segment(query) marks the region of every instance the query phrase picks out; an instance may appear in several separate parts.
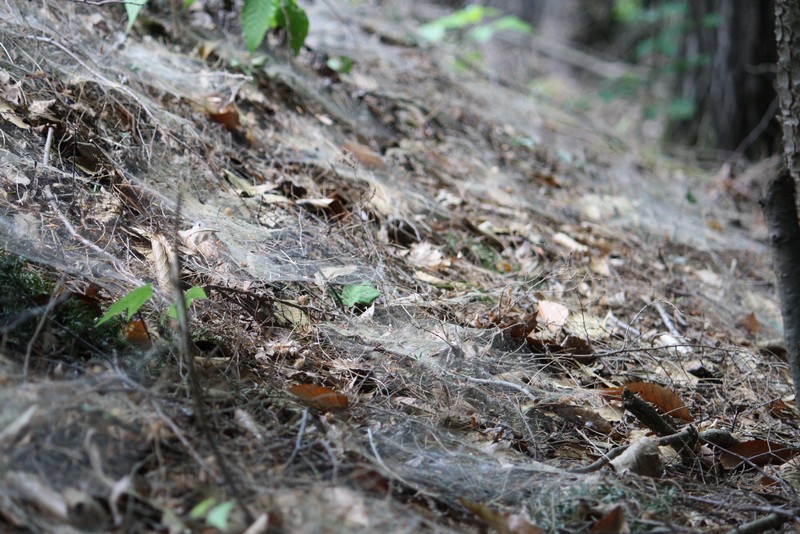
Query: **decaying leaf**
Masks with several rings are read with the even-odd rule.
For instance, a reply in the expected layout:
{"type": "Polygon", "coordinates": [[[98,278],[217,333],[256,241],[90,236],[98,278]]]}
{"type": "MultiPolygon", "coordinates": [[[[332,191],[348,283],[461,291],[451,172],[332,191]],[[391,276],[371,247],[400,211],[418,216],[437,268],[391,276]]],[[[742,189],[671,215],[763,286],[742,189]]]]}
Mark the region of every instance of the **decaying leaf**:
{"type": "Polygon", "coordinates": [[[235,104],[231,102],[229,102],[220,107],[211,107],[207,108],[206,112],[211,120],[220,124],[230,131],[235,131],[241,124],[238,110],[235,104]]]}
{"type": "Polygon", "coordinates": [[[629,446],[622,454],[609,462],[617,472],[629,471],[642,476],[655,477],[660,477],[663,473],[663,462],[662,462],[657,441],[651,438],[643,437],[629,446]]]}
{"type": "Polygon", "coordinates": [[[344,143],[341,149],[349,151],[358,163],[365,167],[376,169],[385,169],[385,165],[380,155],[375,152],[368,147],[357,143],[344,143]]]}
{"type": "Polygon", "coordinates": [[[630,528],[627,523],[623,508],[619,505],[617,505],[602,517],[596,521],[591,530],[593,532],[615,534],[626,534],[630,532],[630,528]]]}
{"type": "Polygon", "coordinates": [[[151,243],[153,266],[156,280],[160,288],[166,292],[171,292],[172,288],[171,277],[171,266],[174,261],[174,253],[169,243],[163,234],[157,233],[151,237],[151,243]]]}
{"type": "Polygon", "coordinates": [[[571,237],[563,233],[559,232],[552,236],[553,242],[563,248],[569,253],[584,254],[589,251],[589,247],[580,243],[571,237]]]}
{"type": "Polygon", "coordinates": [[[225,247],[216,235],[216,231],[210,229],[202,228],[199,224],[195,224],[192,228],[184,231],[179,231],[178,233],[184,244],[192,253],[199,254],[207,261],[218,258],[221,252],[225,251],[225,247]]]}
{"type": "Polygon", "coordinates": [[[642,399],[655,405],[661,412],[678,418],[685,421],[690,422],[695,421],[685,403],[671,390],[657,383],[643,381],[629,383],[623,386],[599,390],[603,396],[617,400],[621,400],[622,392],[626,387],[634,393],[639,394],[642,399]]]}
{"type": "Polygon", "coordinates": [[[745,329],[749,334],[754,335],[758,334],[761,329],[761,325],[756,316],[755,313],[752,312],[744,316],[739,319],[736,324],[741,327],[745,329]]]}
{"type": "Polygon", "coordinates": [[[760,439],[754,439],[730,446],[720,454],[720,464],[727,469],[733,469],[744,464],[752,464],[757,466],[761,466],[769,464],[782,464],[797,455],[800,451],[777,442],[760,439]]]}
{"type": "Polygon", "coordinates": [[[552,333],[556,333],[561,330],[569,316],[569,309],[564,305],[557,302],[543,300],[538,302],[537,316],[538,324],[544,326],[552,333]]]}
{"type": "Polygon", "coordinates": [[[272,183],[266,183],[254,185],[249,181],[226,169],[222,169],[226,179],[238,195],[245,198],[256,197],[261,197],[262,201],[268,200],[269,203],[286,202],[290,202],[287,197],[280,195],[267,195],[267,193],[276,189],[276,184],[272,183]]]}
{"type": "Polygon", "coordinates": [[[294,385],[289,387],[288,391],[304,403],[320,410],[336,410],[345,409],[349,406],[349,401],[348,397],[331,389],[326,387],[308,383],[294,385]]]}
{"type": "Polygon", "coordinates": [[[124,330],[125,339],[132,345],[142,349],[147,350],[151,348],[153,344],[145,323],[141,320],[134,320],[127,323],[124,330]]]}
{"type": "Polygon", "coordinates": [[[458,501],[474,515],[489,526],[493,531],[499,534],[543,534],[544,530],[531,523],[522,516],[517,514],[506,515],[494,510],[485,504],[476,502],[463,498],[458,501]]]}
{"type": "Polygon", "coordinates": [[[273,315],[279,325],[284,326],[290,326],[304,328],[310,326],[310,320],[308,316],[299,304],[295,302],[276,302],[273,303],[273,315]]]}

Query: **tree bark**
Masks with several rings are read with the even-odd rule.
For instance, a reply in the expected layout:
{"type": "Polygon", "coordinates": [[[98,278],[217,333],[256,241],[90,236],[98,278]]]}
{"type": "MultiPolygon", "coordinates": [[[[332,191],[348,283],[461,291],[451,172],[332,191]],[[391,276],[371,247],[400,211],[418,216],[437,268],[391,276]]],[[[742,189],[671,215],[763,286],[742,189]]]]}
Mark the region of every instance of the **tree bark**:
{"type": "Polygon", "coordinates": [[[691,0],[687,6],[687,18],[684,31],[680,35],[681,43],[678,65],[672,90],[673,96],[693,100],[697,109],[692,117],[670,121],[666,135],[668,139],[707,148],[716,147],[722,156],[746,155],[753,159],[766,157],[778,150],[779,127],[775,119],[773,77],[770,67],[775,63],[775,44],[772,39],[775,8],[772,0],[691,0]],[[703,20],[716,16],[719,23],[715,25],[704,24],[703,20]]]}
{"type": "Polygon", "coordinates": [[[774,256],[774,265],[784,327],[784,334],[790,369],[796,393],[800,383],[800,224],[798,220],[796,186],[800,175],[800,76],[800,7],[796,0],[775,0],[775,30],[778,59],[776,87],[780,103],[780,117],[782,122],[785,166],[783,171],[768,183],[762,203],[774,256]]]}
{"type": "Polygon", "coordinates": [[[768,182],[762,203],[765,218],[768,225],[770,240],[773,248],[774,268],[777,280],[777,291],[779,296],[784,329],[784,336],[790,369],[795,389],[800,385],[800,226],[797,215],[795,181],[787,169],[783,169],[779,175],[768,182]]]}

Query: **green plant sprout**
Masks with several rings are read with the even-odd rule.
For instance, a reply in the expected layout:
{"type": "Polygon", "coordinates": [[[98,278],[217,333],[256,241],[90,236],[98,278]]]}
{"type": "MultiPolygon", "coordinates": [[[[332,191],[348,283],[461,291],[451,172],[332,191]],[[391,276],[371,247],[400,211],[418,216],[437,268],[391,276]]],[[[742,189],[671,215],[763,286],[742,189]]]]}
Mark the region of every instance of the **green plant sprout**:
{"type": "MultiPolygon", "coordinates": [[[[309,26],[309,21],[305,10],[297,4],[295,0],[245,0],[241,17],[243,34],[246,46],[251,52],[256,50],[263,41],[267,31],[271,29],[282,28],[286,30],[289,36],[289,45],[296,56],[302,47],[308,34],[309,26]]],[[[126,32],[130,31],[139,15],[142,8],[147,4],[148,0],[133,0],[125,3],[125,7],[128,19],[126,32]]],[[[195,0],[184,0],[183,4],[186,9],[193,4],[195,0]]]]}
{"type": "Polygon", "coordinates": [[[228,530],[230,514],[235,505],[235,501],[231,500],[217,504],[217,500],[213,497],[209,497],[196,505],[190,512],[190,517],[195,520],[205,518],[206,524],[223,532],[228,530]]]}
{"type": "Polygon", "coordinates": [[[340,296],[342,304],[346,307],[351,308],[358,306],[368,306],[381,295],[380,291],[370,284],[359,284],[355,285],[345,285],[342,289],[340,296]]]}
{"type": "Polygon", "coordinates": [[[533,33],[530,25],[518,17],[511,15],[505,15],[497,9],[474,4],[440,18],[427,23],[418,28],[417,33],[424,40],[435,43],[443,41],[447,36],[449,32],[470,29],[466,34],[468,40],[479,43],[485,43],[492,39],[496,32],[505,30],[526,33],[533,33]]]}
{"type": "MultiPolygon", "coordinates": [[[[712,28],[719,26],[722,15],[718,12],[709,13],[699,20],[692,20],[687,17],[689,6],[688,0],[671,0],[647,8],[642,0],[615,0],[613,13],[616,20],[627,26],[633,27],[652,28],[650,36],[639,41],[634,48],[635,62],[642,63],[655,59],[661,64],[660,71],[668,75],[673,75],[687,69],[710,62],[711,58],[703,53],[690,58],[681,58],[678,44],[682,36],[699,25],[703,27],[712,28]]],[[[645,110],[645,117],[652,118],[662,113],[672,119],[687,119],[693,116],[696,110],[696,103],[690,99],[677,97],[669,101],[651,106],[645,110]]],[[[609,82],[600,92],[600,96],[605,100],[620,98],[634,98],[649,85],[647,80],[630,77],[624,77],[609,82]]]]}
{"type": "Polygon", "coordinates": [[[132,290],[113,304],[107,311],[97,322],[95,326],[98,327],[106,322],[118,314],[125,314],[126,320],[130,320],[138,311],[153,295],[153,288],[152,284],[146,284],[132,290]]]}
{"type": "MultiPolygon", "coordinates": [[[[97,328],[117,315],[124,314],[126,321],[130,320],[148,300],[152,297],[154,293],[152,284],[148,283],[132,290],[125,295],[113,304],[99,320],[94,324],[97,328]]],[[[184,297],[187,309],[195,300],[207,299],[207,295],[202,287],[197,286],[193,286],[184,293],[184,297]]],[[[173,303],[166,312],[169,317],[177,319],[177,310],[173,303]]]]}

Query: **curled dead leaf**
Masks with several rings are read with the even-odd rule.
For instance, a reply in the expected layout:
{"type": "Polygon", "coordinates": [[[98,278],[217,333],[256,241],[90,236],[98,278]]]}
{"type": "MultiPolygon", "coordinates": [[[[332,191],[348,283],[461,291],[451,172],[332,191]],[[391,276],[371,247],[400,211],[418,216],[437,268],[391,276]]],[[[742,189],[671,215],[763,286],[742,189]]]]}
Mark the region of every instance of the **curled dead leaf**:
{"type": "Polygon", "coordinates": [[[125,339],[132,345],[147,351],[152,347],[153,343],[145,323],[141,320],[134,320],[127,323],[124,330],[125,339]]]}
{"type": "Polygon", "coordinates": [[[304,403],[321,410],[336,410],[345,409],[349,406],[349,401],[348,397],[331,389],[326,387],[308,383],[292,385],[287,390],[304,403]]]}
{"type": "Polygon", "coordinates": [[[610,463],[617,472],[629,471],[642,476],[655,477],[660,477],[663,473],[663,463],[660,454],[657,441],[648,437],[644,437],[630,445],[619,457],[612,459],[610,463]]]}
{"type": "Polygon", "coordinates": [[[720,464],[727,469],[733,469],[744,464],[749,464],[760,466],[771,464],[782,464],[797,455],[800,451],[777,442],[760,439],[753,439],[730,446],[720,454],[720,464]]]}
{"type": "Polygon", "coordinates": [[[557,333],[564,325],[570,313],[568,308],[564,305],[560,303],[546,300],[541,300],[538,304],[537,315],[538,323],[544,326],[552,333],[557,333]]]}
{"type": "Polygon", "coordinates": [[[643,381],[629,383],[623,386],[599,390],[600,394],[605,397],[621,401],[623,389],[627,387],[632,392],[637,394],[644,400],[656,406],[661,412],[691,423],[694,419],[690,413],[688,408],[678,395],[668,388],[656,383],[643,381]]]}

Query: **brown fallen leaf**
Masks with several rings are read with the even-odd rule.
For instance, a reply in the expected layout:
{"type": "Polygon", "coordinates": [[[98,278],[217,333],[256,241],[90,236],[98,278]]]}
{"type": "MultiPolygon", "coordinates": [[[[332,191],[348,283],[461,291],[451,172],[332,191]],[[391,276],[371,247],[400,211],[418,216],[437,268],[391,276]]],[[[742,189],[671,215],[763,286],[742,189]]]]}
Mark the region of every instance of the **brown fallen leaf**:
{"type": "Polygon", "coordinates": [[[642,399],[655,405],[661,412],[688,422],[695,421],[686,405],[675,392],[657,383],[643,381],[629,383],[623,386],[598,390],[605,397],[617,400],[621,400],[622,392],[626,387],[634,393],[639,394],[642,399]]]}
{"type": "Polygon", "coordinates": [[[624,534],[630,533],[630,529],[627,523],[625,516],[624,511],[620,505],[617,505],[605,515],[596,521],[591,530],[591,532],[603,533],[624,534]]]}
{"type": "Polygon", "coordinates": [[[458,501],[474,515],[485,523],[493,530],[499,534],[543,534],[544,530],[531,523],[521,516],[517,514],[506,515],[492,509],[485,504],[472,501],[461,497],[458,501]]]}
{"type": "Polygon", "coordinates": [[[336,410],[345,409],[349,406],[349,401],[348,397],[329,388],[309,383],[293,385],[289,387],[288,391],[304,403],[321,410],[336,410]]]}
{"type": "Polygon", "coordinates": [[[377,169],[385,169],[385,165],[380,155],[368,147],[357,143],[344,143],[341,148],[350,152],[359,163],[365,167],[377,169]]]}
{"type": "Polygon", "coordinates": [[[211,108],[207,109],[207,113],[210,119],[223,125],[228,131],[235,131],[241,124],[238,110],[235,104],[231,102],[219,108],[215,109],[211,108]]]}
{"type": "Polygon", "coordinates": [[[761,439],[753,439],[730,446],[720,454],[720,464],[727,469],[733,469],[740,466],[746,462],[759,466],[770,464],[782,464],[797,455],[800,451],[779,443],[761,439]]]}
{"type": "Polygon", "coordinates": [[[153,343],[145,323],[141,320],[134,320],[127,323],[124,330],[125,339],[132,345],[147,351],[152,347],[153,343]]]}
{"type": "Polygon", "coordinates": [[[755,335],[759,333],[761,329],[761,325],[756,316],[755,313],[752,312],[740,318],[735,324],[745,329],[750,335],[755,335]]]}

